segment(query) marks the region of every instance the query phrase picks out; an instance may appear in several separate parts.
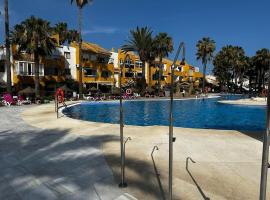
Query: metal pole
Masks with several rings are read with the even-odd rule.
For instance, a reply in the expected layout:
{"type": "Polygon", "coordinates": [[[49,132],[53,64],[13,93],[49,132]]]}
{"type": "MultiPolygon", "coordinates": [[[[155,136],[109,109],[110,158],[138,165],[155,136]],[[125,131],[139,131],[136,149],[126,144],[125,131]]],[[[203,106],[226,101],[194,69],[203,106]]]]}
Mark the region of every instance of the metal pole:
{"type": "Polygon", "coordinates": [[[58,96],[57,94],[56,102],[57,116],[57,120],[59,117],[59,112],[58,114],[59,107],[58,96]]]}
{"type": "Polygon", "coordinates": [[[5,39],[6,57],[5,62],[6,60],[7,76],[7,92],[11,94],[12,93],[12,89],[11,72],[11,63],[10,59],[11,59],[10,40],[9,22],[9,12],[8,0],[6,0],[4,1],[5,7],[5,39]]]}
{"type": "Polygon", "coordinates": [[[174,70],[176,67],[176,63],[181,50],[183,47],[183,55],[182,59],[184,62],[185,58],[185,48],[184,43],[180,43],[173,63],[171,67],[171,80],[170,99],[170,107],[169,122],[170,120],[169,127],[169,200],[172,200],[173,194],[172,188],[173,182],[173,144],[174,140],[173,135],[173,98],[174,85],[173,87],[174,79],[174,70]]]}
{"type": "Polygon", "coordinates": [[[172,185],[173,167],[173,92],[174,86],[173,88],[174,76],[174,66],[172,66],[171,69],[171,82],[170,99],[170,117],[169,136],[169,200],[173,199],[172,198],[172,185]]]}
{"type": "Polygon", "coordinates": [[[119,80],[120,86],[120,138],[121,156],[121,184],[120,182],[119,187],[123,188],[127,187],[127,183],[125,181],[125,174],[124,170],[125,162],[124,148],[123,135],[124,122],[123,113],[122,94],[122,80],[123,66],[126,62],[126,60],[129,56],[127,54],[126,56],[123,63],[120,63],[120,82],[119,80]]]}
{"type": "Polygon", "coordinates": [[[125,147],[128,140],[131,140],[131,137],[129,137],[125,140],[124,145],[124,151],[123,149],[124,153],[124,160],[123,173],[123,177],[125,177],[125,153],[126,147],[125,147]]]}
{"type": "Polygon", "coordinates": [[[57,105],[56,107],[57,98],[55,93],[55,113],[57,110],[57,105]]]}
{"type": "Polygon", "coordinates": [[[267,181],[267,177],[269,165],[269,152],[270,136],[270,132],[269,134],[270,128],[270,80],[268,80],[268,86],[267,105],[267,118],[266,127],[266,131],[264,135],[263,142],[262,163],[261,170],[261,174],[260,191],[260,200],[266,200],[267,181]]]}

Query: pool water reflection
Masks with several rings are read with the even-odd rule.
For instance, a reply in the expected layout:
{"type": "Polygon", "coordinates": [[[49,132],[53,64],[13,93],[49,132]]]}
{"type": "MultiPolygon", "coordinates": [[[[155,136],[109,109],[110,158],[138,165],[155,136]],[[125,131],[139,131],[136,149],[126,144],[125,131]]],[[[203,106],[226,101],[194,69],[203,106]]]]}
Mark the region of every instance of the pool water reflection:
{"type": "MultiPolygon", "coordinates": [[[[219,129],[232,130],[251,130],[260,131],[265,129],[266,119],[266,106],[260,106],[232,105],[218,103],[218,100],[225,99],[237,99],[242,96],[232,95],[230,96],[222,96],[218,98],[205,99],[179,100],[174,101],[174,126],[178,127],[197,128],[219,129]]],[[[124,114],[125,124],[132,125],[148,126],[151,125],[169,125],[169,100],[162,100],[144,101],[140,100],[138,101],[124,101],[124,114]]],[[[63,112],[69,117],[89,121],[109,123],[119,123],[119,102],[88,102],[66,108],[63,112]]]]}

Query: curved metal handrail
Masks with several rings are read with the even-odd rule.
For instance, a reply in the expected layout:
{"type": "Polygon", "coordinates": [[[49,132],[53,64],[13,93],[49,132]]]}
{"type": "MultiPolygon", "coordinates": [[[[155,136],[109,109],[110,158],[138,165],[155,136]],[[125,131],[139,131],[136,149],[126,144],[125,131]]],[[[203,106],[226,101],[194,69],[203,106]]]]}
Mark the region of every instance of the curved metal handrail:
{"type": "Polygon", "coordinates": [[[155,150],[159,150],[158,146],[155,145],[152,150],[151,155],[153,158],[153,154],[155,150]]]}
{"type": "Polygon", "coordinates": [[[188,168],[189,159],[192,163],[196,163],[191,157],[187,157],[186,160],[186,170],[190,176],[192,180],[196,186],[202,196],[204,200],[210,200],[210,198],[206,196],[201,188],[191,173],[188,168]]]}
{"type": "Polygon", "coordinates": [[[154,152],[159,150],[158,146],[154,146],[151,153],[151,157],[152,159],[153,165],[155,172],[158,183],[160,190],[162,198],[164,200],[166,199],[164,191],[162,185],[160,178],[160,174],[157,169],[153,155],[154,152]]]}

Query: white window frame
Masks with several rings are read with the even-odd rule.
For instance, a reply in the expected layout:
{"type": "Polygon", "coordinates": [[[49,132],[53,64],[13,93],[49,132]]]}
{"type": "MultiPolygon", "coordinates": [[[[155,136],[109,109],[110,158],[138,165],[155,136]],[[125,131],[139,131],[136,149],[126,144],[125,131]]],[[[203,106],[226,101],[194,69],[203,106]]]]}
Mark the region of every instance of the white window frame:
{"type": "Polygon", "coordinates": [[[64,53],[64,57],[67,59],[71,59],[71,53],[66,51],[64,53]],[[67,57],[67,55],[68,55],[68,56],[67,57]]]}
{"type": "MultiPolygon", "coordinates": [[[[15,61],[16,70],[16,74],[22,76],[34,76],[35,74],[35,64],[34,62],[22,61],[17,61],[16,63],[15,61]],[[31,72],[29,75],[28,65],[31,64],[31,72]]],[[[39,67],[39,76],[44,76],[44,64],[40,64],[39,67]]]]}

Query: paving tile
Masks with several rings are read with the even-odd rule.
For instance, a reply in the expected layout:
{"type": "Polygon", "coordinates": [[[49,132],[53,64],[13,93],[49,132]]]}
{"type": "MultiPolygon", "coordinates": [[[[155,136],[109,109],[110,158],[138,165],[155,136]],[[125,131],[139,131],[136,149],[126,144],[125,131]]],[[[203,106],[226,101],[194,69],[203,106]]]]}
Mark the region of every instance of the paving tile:
{"type": "Polygon", "coordinates": [[[20,113],[25,110],[24,106],[20,107],[1,108],[0,117],[0,179],[0,200],[52,200],[56,199],[65,200],[112,200],[122,194],[113,180],[112,171],[108,166],[100,148],[100,140],[95,137],[87,136],[66,135],[62,132],[38,129],[27,124],[21,119],[20,113]]]}

